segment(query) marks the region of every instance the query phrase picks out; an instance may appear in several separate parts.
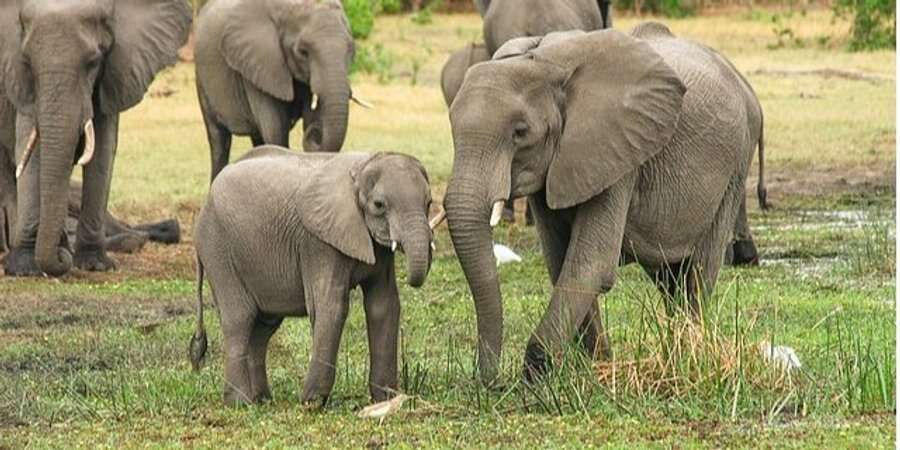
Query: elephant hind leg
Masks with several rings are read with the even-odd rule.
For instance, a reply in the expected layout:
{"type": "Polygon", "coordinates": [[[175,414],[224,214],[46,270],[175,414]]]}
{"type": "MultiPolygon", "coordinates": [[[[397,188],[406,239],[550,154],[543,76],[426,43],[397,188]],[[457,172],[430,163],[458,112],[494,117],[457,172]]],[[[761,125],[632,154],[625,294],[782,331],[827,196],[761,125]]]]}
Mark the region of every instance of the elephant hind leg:
{"type": "Polygon", "coordinates": [[[747,265],[754,266],[759,265],[759,255],[750,231],[746,208],[746,197],[743,191],[741,193],[740,205],[735,222],[734,233],[734,238],[727,249],[731,257],[726,257],[726,262],[736,266],[743,265],[747,265]]]}
{"type": "Polygon", "coordinates": [[[266,366],[267,350],[270,339],[279,328],[283,320],[282,318],[266,318],[261,316],[256,318],[251,331],[249,342],[249,366],[251,390],[250,393],[251,399],[255,402],[269,400],[273,397],[268,383],[266,366]]]}

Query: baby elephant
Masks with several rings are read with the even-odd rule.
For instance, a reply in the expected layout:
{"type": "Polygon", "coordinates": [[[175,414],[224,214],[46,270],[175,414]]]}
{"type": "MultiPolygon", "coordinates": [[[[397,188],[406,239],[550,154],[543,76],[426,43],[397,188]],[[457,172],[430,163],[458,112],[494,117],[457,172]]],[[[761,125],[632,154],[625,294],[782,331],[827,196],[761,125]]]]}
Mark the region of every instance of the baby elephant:
{"type": "Polygon", "coordinates": [[[208,276],[220,317],[225,349],[225,402],[231,404],[252,403],[271,398],[266,371],[266,353],[269,340],[286,316],[309,316],[312,327],[312,350],[302,400],[323,405],[332,390],[342,329],[347,316],[350,291],[359,285],[363,290],[370,356],[369,390],[374,401],[384,401],[397,388],[397,349],[400,309],[394,264],[394,251],[399,248],[406,253],[408,264],[407,281],[413,288],[423,285],[431,264],[433,234],[426,215],[431,202],[428,174],[414,157],[387,153],[296,154],[273,146],[256,148],[239,162],[225,168],[215,180],[196,224],[195,239],[199,262],[198,324],[189,349],[192,363],[197,370],[207,348],[202,316],[202,286],[204,269],[208,276]]]}

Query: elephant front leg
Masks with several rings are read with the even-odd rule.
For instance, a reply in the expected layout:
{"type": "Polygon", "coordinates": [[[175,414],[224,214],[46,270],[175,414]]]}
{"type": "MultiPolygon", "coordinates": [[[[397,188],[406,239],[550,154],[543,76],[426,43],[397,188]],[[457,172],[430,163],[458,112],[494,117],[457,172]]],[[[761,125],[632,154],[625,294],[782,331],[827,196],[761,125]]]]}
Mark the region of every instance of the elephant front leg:
{"type": "Polygon", "coordinates": [[[114,158],[117,146],[118,115],[95,116],[96,139],[94,156],[92,160],[84,166],[83,172],[82,197],[83,201],[76,234],[75,253],[74,263],[78,268],[91,271],[107,271],[115,269],[115,262],[107,255],[104,225],[114,158]]]}
{"type": "MultiPolygon", "coordinates": [[[[10,229],[12,246],[4,261],[4,270],[7,276],[36,276],[42,274],[35,260],[35,246],[40,217],[40,200],[39,177],[41,161],[40,142],[38,141],[38,147],[18,180],[16,180],[17,216],[15,227],[10,229]]],[[[19,162],[23,159],[29,135],[35,128],[35,123],[30,117],[19,114],[16,120],[15,162],[19,162]]],[[[60,238],[60,246],[68,243],[63,234],[60,238]]],[[[66,248],[59,251],[70,251],[66,248]]]]}
{"type": "Polygon", "coordinates": [[[312,347],[309,368],[304,384],[301,401],[323,407],[331,392],[335,380],[337,356],[341,337],[348,310],[349,298],[348,277],[336,277],[334,272],[330,272],[326,269],[311,275],[311,283],[315,287],[306,290],[307,301],[312,307],[310,316],[312,324],[312,347]]]}
{"type": "MultiPolygon", "coordinates": [[[[543,375],[555,361],[561,359],[578,331],[582,330],[582,343],[594,349],[599,342],[602,353],[606,336],[600,320],[597,297],[611,289],[614,285],[634,178],[632,174],[584,204],[577,206],[571,229],[571,236],[549,305],[539,325],[529,340],[525,355],[525,375],[527,380],[532,381],[543,375]],[[590,342],[583,341],[586,336],[590,342]]],[[[550,265],[552,277],[554,265],[550,265]]],[[[542,215],[538,214],[540,225],[542,215]]]]}
{"type": "Polygon", "coordinates": [[[394,267],[391,266],[369,283],[363,285],[366,318],[370,359],[369,386],[372,402],[378,402],[386,400],[395,395],[398,385],[397,374],[398,354],[398,343],[400,312],[399,294],[397,288],[394,267]]]}

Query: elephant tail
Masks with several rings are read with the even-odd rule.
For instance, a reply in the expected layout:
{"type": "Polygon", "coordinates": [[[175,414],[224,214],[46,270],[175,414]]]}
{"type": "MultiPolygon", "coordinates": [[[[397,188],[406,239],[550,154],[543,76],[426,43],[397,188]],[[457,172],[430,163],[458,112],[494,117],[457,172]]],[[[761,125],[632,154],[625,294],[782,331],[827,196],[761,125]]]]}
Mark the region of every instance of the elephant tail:
{"type": "Polygon", "coordinates": [[[759,139],[758,144],[758,168],[757,197],[760,209],[764,211],[768,210],[771,206],[767,200],[767,190],[765,178],[765,150],[764,127],[764,118],[761,114],[759,139]]]}
{"type": "Polygon", "coordinates": [[[204,273],[203,265],[198,254],[197,261],[197,319],[196,328],[192,336],[189,346],[189,354],[193,370],[199,371],[206,354],[208,342],[203,320],[203,295],[204,273]]]}

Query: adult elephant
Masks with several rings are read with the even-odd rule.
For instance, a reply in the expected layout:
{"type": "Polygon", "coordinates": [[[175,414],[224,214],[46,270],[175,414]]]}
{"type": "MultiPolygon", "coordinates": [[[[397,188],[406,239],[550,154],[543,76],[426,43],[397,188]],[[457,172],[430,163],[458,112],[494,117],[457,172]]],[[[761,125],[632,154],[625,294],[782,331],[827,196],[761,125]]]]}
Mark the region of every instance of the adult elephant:
{"type": "Polygon", "coordinates": [[[177,49],[186,41],[191,21],[191,10],[184,0],[87,0],[63,2],[48,0],[1,0],[0,5],[0,72],[3,78],[4,93],[16,110],[15,139],[18,180],[18,220],[15,246],[5,260],[6,273],[17,275],[46,274],[57,277],[68,272],[73,265],[86,270],[103,271],[113,269],[116,263],[105,254],[103,225],[117,140],[119,114],[140,101],[156,73],[175,62],[177,49]],[[83,167],[83,200],[73,257],[63,232],[68,200],[69,181],[75,160],[83,167]]]}
{"type": "Polygon", "coordinates": [[[290,131],[298,119],[303,118],[304,135],[303,146],[306,151],[338,152],[341,148],[346,135],[351,94],[348,73],[355,46],[341,3],[337,0],[213,0],[204,7],[198,18],[195,51],[198,93],[211,151],[213,179],[229,161],[232,134],[249,135],[254,145],[271,144],[287,147],[290,131]]]}
{"type": "Polygon", "coordinates": [[[483,18],[483,34],[488,52],[492,55],[506,42],[517,37],[540,36],[553,32],[572,30],[589,31],[613,27],[609,0],[475,0],[476,5],[483,18]]]}
{"type": "Polygon", "coordinates": [[[589,353],[609,352],[597,302],[598,295],[612,289],[620,260],[640,263],[672,305],[676,293],[686,289],[690,311],[700,314],[698,296],[714,287],[741,202],[747,170],[762,132],[762,112],[749,98],[740,76],[722,56],[708,48],[674,37],[664,25],[647,22],[628,35],[614,30],[560,33],[511,41],[496,53],[493,60],[470,68],[450,112],[455,151],[452,174],[444,201],[452,240],[475,302],[479,340],[479,362],[482,379],[489,383],[495,378],[502,345],[503,322],[501,296],[491,244],[491,226],[497,224],[505,199],[526,196],[535,215],[547,267],[554,287],[550,305],[528,343],[525,354],[526,377],[541,374],[562,349],[576,334],[589,353]]]}

